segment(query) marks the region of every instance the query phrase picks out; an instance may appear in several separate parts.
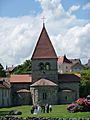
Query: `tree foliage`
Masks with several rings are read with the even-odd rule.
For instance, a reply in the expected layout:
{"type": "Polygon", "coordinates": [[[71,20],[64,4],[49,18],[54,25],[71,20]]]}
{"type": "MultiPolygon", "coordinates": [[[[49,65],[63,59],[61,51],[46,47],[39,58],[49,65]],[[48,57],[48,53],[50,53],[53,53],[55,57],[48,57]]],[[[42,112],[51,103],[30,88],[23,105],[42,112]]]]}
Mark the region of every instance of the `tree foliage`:
{"type": "Polygon", "coordinates": [[[80,95],[81,97],[85,97],[90,94],[90,68],[89,70],[85,70],[81,71],[81,75],[80,86],[80,95]]]}
{"type": "Polygon", "coordinates": [[[19,65],[14,69],[13,74],[28,74],[29,73],[30,75],[31,71],[31,60],[26,60],[23,64],[19,65]]]}
{"type": "Polygon", "coordinates": [[[6,77],[6,73],[4,69],[4,68],[0,62],[0,77],[6,77]]]}

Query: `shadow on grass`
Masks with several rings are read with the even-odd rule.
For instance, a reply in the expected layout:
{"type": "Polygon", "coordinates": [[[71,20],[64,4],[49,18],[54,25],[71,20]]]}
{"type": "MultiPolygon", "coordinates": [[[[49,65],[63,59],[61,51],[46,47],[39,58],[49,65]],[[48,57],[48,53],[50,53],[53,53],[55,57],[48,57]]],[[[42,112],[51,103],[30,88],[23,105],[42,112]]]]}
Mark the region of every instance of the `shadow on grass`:
{"type": "Polygon", "coordinates": [[[10,111],[0,111],[0,116],[2,116],[9,115],[10,111]]]}

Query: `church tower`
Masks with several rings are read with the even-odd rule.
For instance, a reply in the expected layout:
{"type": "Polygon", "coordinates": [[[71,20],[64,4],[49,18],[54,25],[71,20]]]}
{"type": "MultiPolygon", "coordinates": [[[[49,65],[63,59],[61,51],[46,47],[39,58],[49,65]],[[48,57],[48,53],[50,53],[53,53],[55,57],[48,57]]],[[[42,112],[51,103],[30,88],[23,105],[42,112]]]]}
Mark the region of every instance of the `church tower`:
{"type": "Polygon", "coordinates": [[[47,79],[55,83],[57,83],[58,79],[58,75],[57,64],[57,56],[52,44],[49,37],[44,24],[43,22],[43,27],[40,35],[38,40],[34,51],[31,60],[32,58],[32,79],[33,83],[43,78],[46,79],[47,79]]]}

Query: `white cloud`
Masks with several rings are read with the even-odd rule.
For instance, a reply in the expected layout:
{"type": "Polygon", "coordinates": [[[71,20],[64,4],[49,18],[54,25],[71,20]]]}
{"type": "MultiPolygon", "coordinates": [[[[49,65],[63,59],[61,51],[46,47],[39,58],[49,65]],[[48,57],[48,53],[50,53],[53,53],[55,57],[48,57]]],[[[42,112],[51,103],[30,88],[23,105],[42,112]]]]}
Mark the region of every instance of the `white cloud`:
{"type": "Polygon", "coordinates": [[[80,5],[74,5],[70,7],[68,11],[70,14],[71,14],[76,11],[80,8],[80,5]]]}
{"type": "Polygon", "coordinates": [[[54,46],[58,46],[55,48],[57,48],[58,54],[66,54],[69,56],[67,57],[73,58],[71,57],[76,58],[74,57],[78,58],[82,58],[82,59],[86,57],[86,59],[90,57],[90,51],[89,53],[90,49],[90,35],[89,37],[90,29],[90,24],[88,24],[82,27],[76,26],[72,28],[71,28],[67,31],[65,35],[58,35],[56,39],[58,41],[53,44],[57,44],[54,46]]]}
{"type": "Polygon", "coordinates": [[[83,5],[83,10],[90,10],[90,2],[88,3],[84,6],[83,5]]]}
{"type": "Polygon", "coordinates": [[[37,40],[38,40],[39,35],[42,27],[40,18],[44,15],[46,18],[45,23],[46,21],[46,28],[48,32],[52,42],[59,56],[60,55],[66,54],[70,57],[78,57],[82,58],[82,57],[86,56],[90,57],[90,53],[87,51],[90,51],[90,47],[89,49],[90,43],[89,37],[90,29],[90,25],[88,21],[86,20],[80,20],[75,17],[75,15],[71,15],[70,13],[65,11],[61,3],[60,4],[60,0],[46,0],[38,0],[42,8],[42,12],[36,16],[25,16],[14,18],[0,18],[0,62],[2,62],[5,67],[6,63],[8,65],[12,65],[19,64],[25,60],[25,59],[29,59],[31,56],[37,40]]]}

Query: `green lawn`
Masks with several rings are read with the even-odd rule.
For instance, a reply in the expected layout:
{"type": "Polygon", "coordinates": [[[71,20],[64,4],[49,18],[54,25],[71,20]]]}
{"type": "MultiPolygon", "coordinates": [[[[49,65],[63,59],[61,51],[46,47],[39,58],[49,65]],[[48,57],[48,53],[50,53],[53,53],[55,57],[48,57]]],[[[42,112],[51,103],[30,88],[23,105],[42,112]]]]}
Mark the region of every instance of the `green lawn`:
{"type": "Polygon", "coordinates": [[[90,118],[90,112],[81,112],[73,113],[69,113],[66,108],[67,108],[67,105],[56,105],[52,106],[53,110],[51,113],[41,113],[37,115],[33,115],[30,113],[31,107],[32,106],[27,105],[29,106],[22,106],[7,108],[0,108],[0,113],[2,113],[4,111],[17,110],[22,112],[22,115],[17,116],[20,117],[25,117],[23,118],[30,117],[35,117],[33,116],[38,117],[46,117],[49,118],[47,117],[58,118],[90,118]]]}

